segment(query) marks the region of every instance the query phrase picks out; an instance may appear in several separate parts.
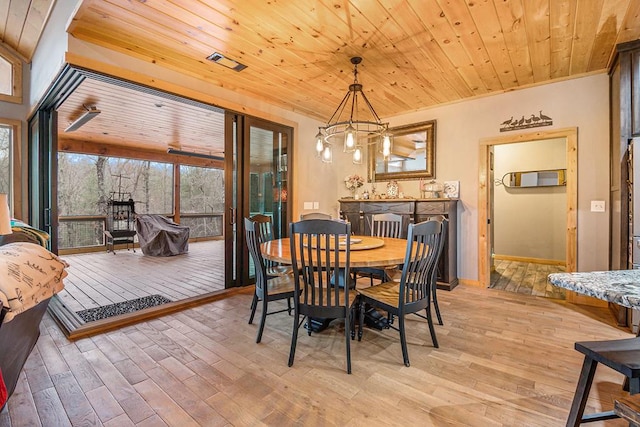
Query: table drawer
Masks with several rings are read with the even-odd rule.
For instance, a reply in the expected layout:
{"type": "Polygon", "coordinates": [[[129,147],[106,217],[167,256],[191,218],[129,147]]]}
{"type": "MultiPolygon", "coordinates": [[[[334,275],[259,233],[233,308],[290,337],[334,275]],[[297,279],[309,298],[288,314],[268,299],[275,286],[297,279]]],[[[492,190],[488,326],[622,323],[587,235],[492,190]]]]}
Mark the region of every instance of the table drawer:
{"type": "Polygon", "coordinates": [[[414,212],[414,202],[405,201],[403,202],[385,202],[375,203],[377,202],[362,203],[362,210],[365,214],[368,213],[386,213],[407,214],[412,215],[414,212]]]}
{"type": "Polygon", "coordinates": [[[348,202],[340,201],[340,210],[345,213],[356,213],[360,212],[361,204],[358,202],[348,202]]]}
{"type": "Polygon", "coordinates": [[[447,202],[418,202],[416,205],[416,215],[442,214],[446,214],[449,206],[446,206],[447,202]]]}

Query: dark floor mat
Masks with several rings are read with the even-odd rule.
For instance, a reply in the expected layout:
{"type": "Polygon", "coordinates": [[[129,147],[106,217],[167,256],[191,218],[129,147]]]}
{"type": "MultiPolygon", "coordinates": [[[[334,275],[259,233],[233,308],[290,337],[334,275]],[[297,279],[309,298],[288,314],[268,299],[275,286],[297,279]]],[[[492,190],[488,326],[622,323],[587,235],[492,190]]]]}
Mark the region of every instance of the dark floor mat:
{"type": "Polygon", "coordinates": [[[90,322],[128,313],[130,313],[147,308],[168,303],[172,301],[161,295],[152,295],[132,300],[122,302],[94,308],[78,311],[77,314],[86,322],[90,322]]]}

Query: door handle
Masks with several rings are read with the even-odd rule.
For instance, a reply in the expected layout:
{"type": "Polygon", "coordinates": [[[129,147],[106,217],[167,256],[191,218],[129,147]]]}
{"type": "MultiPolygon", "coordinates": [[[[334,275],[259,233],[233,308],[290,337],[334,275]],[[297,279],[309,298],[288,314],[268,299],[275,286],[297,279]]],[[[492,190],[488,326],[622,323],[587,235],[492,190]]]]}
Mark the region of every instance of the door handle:
{"type": "Polygon", "coordinates": [[[235,225],[236,223],[236,217],[235,219],[236,213],[236,209],[232,207],[230,207],[229,210],[230,217],[229,221],[230,225],[235,225]]]}

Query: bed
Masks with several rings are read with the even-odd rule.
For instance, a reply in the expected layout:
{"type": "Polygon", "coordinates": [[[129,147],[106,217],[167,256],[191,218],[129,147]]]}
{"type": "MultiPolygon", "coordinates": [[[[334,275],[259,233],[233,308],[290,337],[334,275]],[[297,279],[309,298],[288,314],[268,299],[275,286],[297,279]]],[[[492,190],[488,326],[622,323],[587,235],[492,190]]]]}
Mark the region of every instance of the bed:
{"type": "Polygon", "coordinates": [[[41,245],[41,241],[19,231],[7,236],[0,236],[0,411],[6,403],[2,397],[3,384],[9,398],[16,386],[20,373],[40,334],[39,326],[51,297],[63,289],[63,279],[66,275],[66,263],[41,245]]]}

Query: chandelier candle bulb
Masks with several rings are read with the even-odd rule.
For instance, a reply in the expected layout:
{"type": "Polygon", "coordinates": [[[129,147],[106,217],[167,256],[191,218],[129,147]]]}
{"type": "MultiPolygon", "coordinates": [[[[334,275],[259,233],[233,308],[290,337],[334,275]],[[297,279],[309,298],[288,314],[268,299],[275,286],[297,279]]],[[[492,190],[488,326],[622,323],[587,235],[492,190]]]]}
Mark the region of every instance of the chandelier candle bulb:
{"type": "Polygon", "coordinates": [[[322,161],[326,163],[331,163],[332,161],[332,152],[330,144],[326,143],[325,143],[323,148],[322,155],[322,161]]]}
{"type": "Polygon", "coordinates": [[[361,147],[356,147],[356,148],[353,155],[353,163],[356,164],[361,164],[363,158],[362,151],[361,147]]]}
{"type": "Polygon", "coordinates": [[[324,145],[322,132],[319,128],[318,134],[316,136],[316,148],[317,156],[321,156],[324,149],[324,145]]]}

